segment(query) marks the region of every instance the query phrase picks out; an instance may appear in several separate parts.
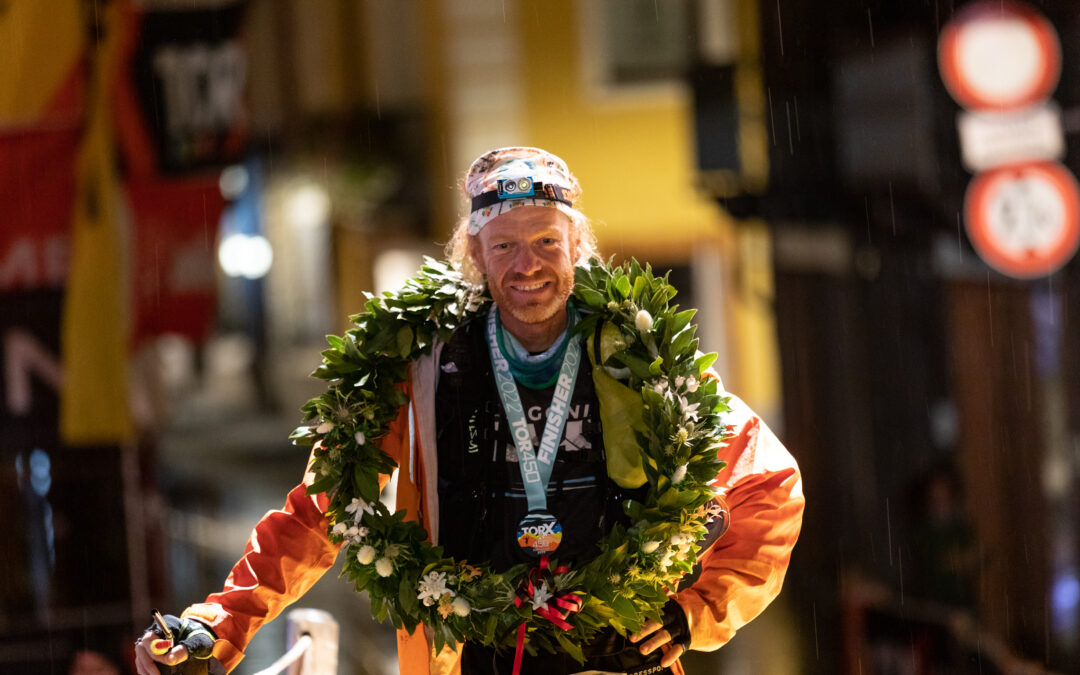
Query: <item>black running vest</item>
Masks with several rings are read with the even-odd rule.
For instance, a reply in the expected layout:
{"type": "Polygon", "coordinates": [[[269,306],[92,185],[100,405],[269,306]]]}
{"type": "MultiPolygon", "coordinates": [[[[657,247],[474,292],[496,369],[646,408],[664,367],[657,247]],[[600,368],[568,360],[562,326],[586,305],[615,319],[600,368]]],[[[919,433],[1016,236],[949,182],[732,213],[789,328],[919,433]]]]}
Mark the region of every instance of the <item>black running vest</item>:
{"type": "MultiPolygon", "coordinates": [[[[518,548],[515,536],[518,523],[528,510],[515,448],[495,385],[484,329],[486,323],[478,319],[457,330],[441,352],[436,399],[439,514],[439,541],[448,557],[491,562],[494,569],[503,570],[515,564],[536,561],[518,548]]],[[[587,560],[597,554],[596,542],[623,516],[620,503],[627,495],[607,477],[598,404],[594,394],[589,359],[582,358],[561,442],[547,490],[548,508],[563,526],[563,540],[554,556],[561,562],[587,560]]],[[[537,390],[517,386],[535,444],[542,434],[554,387],[537,390]]]]}

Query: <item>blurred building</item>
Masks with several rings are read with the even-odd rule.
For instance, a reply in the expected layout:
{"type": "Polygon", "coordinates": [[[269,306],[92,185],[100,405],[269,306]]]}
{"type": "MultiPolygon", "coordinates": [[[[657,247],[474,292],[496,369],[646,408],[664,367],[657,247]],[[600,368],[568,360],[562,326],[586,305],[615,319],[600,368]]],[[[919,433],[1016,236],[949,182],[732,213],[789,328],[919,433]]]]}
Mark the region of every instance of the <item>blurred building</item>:
{"type": "MultiPolygon", "coordinates": [[[[1020,176],[1029,162],[1060,161],[1066,175],[1077,168],[1075,116],[1080,45],[1075,7],[1064,2],[1018,3],[734,3],[758,17],[760,49],[747,63],[717,64],[703,58],[695,98],[703,166],[729,178],[714,188],[733,216],[764,219],[771,235],[783,400],[784,438],[800,459],[808,498],[806,524],[788,588],[800,616],[814,627],[800,633],[806,672],[1001,672],[1016,668],[1016,653],[1057,672],[1078,672],[1077,522],[1077,264],[1071,253],[1041,273],[1011,273],[972,245],[973,219],[996,217],[972,209],[969,184],[997,166],[972,166],[976,145],[957,132],[966,124],[1021,120],[1060,107],[1061,113],[1049,130],[1065,142],[1051,151],[1015,127],[1003,136],[1022,146],[995,163],[1020,176]],[[948,55],[938,41],[947,28],[974,16],[982,20],[981,55],[984,88],[999,88],[1028,62],[1061,58],[1060,85],[1051,72],[1028,74],[1049,79],[1048,92],[1019,104],[960,107],[942,81],[948,55]],[[926,581],[934,536],[927,528],[943,509],[966,523],[945,538],[955,548],[948,563],[953,582],[971,586],[961,597],[926,581]],[[713,135],[750,113],[767,129],[767,183],[762,185],[737,151],[746,134],[713,135]],[[758,71],[764,97],[748,101],[738,82],[758,71]],[[934,483],[946,466],[951,477],[946,497],[935,497],[934,483]],[[956,628],[956,611],[965,612],[979,632],[956,628]]],[[[1028,221],[1024,204],[1000,198],[998,218],[1014,227],[1041,222],[1054,200],[1040,196],[1028,221]]],[[[1077,228],[1074,214],[1061,228],[1077,228]]]]}

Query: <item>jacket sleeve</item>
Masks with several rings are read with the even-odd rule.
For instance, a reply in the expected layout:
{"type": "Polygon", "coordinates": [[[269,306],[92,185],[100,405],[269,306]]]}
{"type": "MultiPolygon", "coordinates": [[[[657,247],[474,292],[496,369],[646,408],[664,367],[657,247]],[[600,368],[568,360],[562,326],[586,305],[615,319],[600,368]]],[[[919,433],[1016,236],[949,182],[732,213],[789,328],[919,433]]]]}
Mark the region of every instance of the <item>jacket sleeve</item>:
{"type": "Polygon", "coordinates": [[[801,525],[804,502],[800,472],[794,459],[769,428],[739,399],[732,397],[727,420],[732,432],[719,456],[728,463],[717,477],[716,485],[731,514],[727,532],[701,556],[702,572],[695,583],[675,596],[687,616],[691,634],[691,647],[698,650],[715,650],[730,640],[738,629],[760,614],[779,593],[801,525]]]}
{"type": "MultiPolygon", "coordinates": [[[[309,470],[302,482],[289,493],[284,506],[279,510],[270,511],[257,523],[250,536],[243,555],[230,572],[221,591],[208,596],[204,603],[193,605],[183,612],[184,617],[198,619],[211,627],[217,637],[213,654],[230,672],[240,661],[247,644],[262,625],[272,620],[286,607],[305,594],[335,562],[340,546],[328,540],[329,519],[325,515],[329,500],[325,494],[307,495],[305,491],[314,478],[309,470]]],[[[401,441],[401,416],[380,444],[383,450],[394,456],[401,441]]],[[[380,485],[384,486],[389,477],[380,475],[380,485]]]]}

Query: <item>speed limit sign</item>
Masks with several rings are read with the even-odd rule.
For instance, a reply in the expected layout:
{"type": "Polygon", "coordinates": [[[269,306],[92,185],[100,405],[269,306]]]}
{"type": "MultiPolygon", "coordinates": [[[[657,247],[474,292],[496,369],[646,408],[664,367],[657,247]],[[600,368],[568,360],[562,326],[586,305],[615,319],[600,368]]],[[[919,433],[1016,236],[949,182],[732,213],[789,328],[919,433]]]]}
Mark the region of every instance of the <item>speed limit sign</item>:
{"type": "Polygon", "coordinates": [[[969,185],[965,198],[965,223],[969,238],[980,257],[989,265],[1004,274],[1018,278],[1031,278],[1049,275],[1071,259],[1080,243],[1080,192],[1073,174],[1059,163],[1038,162],[1000,167],[977,175],[969,185]]]}

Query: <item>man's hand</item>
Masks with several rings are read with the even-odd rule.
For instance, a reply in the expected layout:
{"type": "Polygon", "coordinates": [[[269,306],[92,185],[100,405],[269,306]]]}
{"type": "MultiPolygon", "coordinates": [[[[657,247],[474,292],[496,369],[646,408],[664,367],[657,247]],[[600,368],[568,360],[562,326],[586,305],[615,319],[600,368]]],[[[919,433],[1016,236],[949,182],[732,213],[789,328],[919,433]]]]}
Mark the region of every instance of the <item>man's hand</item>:
{"type": "Polygon", "coordinates": [[[663,656],[661,660],[661,667],[667,668],[676,662],[685,652],[689,648],[690,635],[688,622],[685,614],[680,605],[673,598],[668,600],[663,609],[663,622],[649,621],[645,623],[639,631],[631,635],[629,639],[633,644],[646,640],[639,648],[642,655],[648,655],[658,649],[663,649],[663,656]]]}
{"type": "Polygon", "coordinates": [[[168,666],[176,666],[187,661],[190,657],[197,661],[186,665],[180,672],[206,672],[206,661],[212,654],[214,639],[212,632],[203,624],[197,620],[180,618],[172,615],[161,615],[154,611],[155,621],[135,643],[135,660],[138,675],[159,675],[158,663],[168,666]]]}
{"type": "Polygon", "coordinates": [[[644,624],[639,632],[632,634],[629,638],[631,642],[636,643],[651,635],[651,637],[641,645],[640,650],[643,655],[647,655],[659,648],[664,648],[664,654],[660,665],[666,668],[675,663],[683,654],[685,650],[682,644],[672,644],[672,637],[668,630],[660,622],[649,621],[644,624]]]}
{"type": "Polygon", "coordinates": [[[188,657],[188,650],[184,645],[178,644],[166,653],[158,655],[151,652],[150,643],[159,638],[151,630],[147,630],[135,644],[135,654],[136,668],[138,675],[159,675],[159,671],[154,662],[171,666],[185,661],[188,657]]]}

